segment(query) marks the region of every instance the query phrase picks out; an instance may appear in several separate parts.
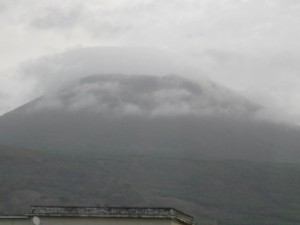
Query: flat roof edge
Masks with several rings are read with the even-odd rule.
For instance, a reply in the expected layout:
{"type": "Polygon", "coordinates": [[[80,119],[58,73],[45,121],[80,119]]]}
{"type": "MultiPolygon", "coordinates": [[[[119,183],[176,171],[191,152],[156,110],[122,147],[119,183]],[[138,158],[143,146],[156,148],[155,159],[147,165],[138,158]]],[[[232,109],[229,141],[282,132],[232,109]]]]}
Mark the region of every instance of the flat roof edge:
{"type": "Polygon", "coordinates": [[[32,216],[67,217],[93,217],[100,218],[98,217],[109,218],[153,218],[157,218],[174,219],[178,221],[185,222],[189,224],[193,224],[194,218],[174,208],[170,207],[112,207],[108,206],[104,207],[96,206],[31,206],[32,212],[28,215],[32,216]]]}
{"type": "Polygon", "coordinates": [[[172,216],[166,215],[165,216],[161,215],[114,215],[102,215],[88,214],[84,215],[74,214],[49,214],[46,213],[42,214],[26,214],[24,215],[29,217],[28,218],[36,216],[41,217],[51,217],[70,218],[106,218],[123,219],[127,219],[125,218],[132,219],[165,219],[174,220],[182,224],[189,225],[193,224],[194,220],[188,220],[181,217],[172,216]]]}
{"type": "Polygon", "coordinates": [[[24,215],[0,215],[0,219],[26,219],[30,218],[30,216],[24,215]]]}
{"type": "Polygon", "coordinates": [[[183,224],[190,225],[194,225],[194,218],[191,216],[171,207],[116,207],[84,206],[46,206],[36,205],[31,207],[31,212],[16,215],[10,214],[6,214],[0,215],[0,219],[27,219],[35,216],[46,217],[62,217],[66,218],[70,217],[77,218],[113,218],[144,219],[168,219],[176,221],[183,224]]]}

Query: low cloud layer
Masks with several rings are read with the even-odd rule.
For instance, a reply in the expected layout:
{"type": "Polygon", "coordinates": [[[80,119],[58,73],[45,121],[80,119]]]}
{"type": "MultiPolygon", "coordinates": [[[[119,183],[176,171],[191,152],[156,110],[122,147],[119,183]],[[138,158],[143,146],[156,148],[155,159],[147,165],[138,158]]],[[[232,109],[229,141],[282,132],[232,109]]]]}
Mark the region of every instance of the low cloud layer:
{"type": "MultiPolygon", "coordinates": [[[[53,83],[49,77],[60,78],[60,82],[64,83],[64,75],[73,69],[75,75],[83,70],[87,56],[97,56],[97,54],[87,54],[77,49],[95,46],[139,46],[166,50],[175,54],[186,56],[185,64],[194,65],[200,73],[194,73],[194,79],[198,80],[198,74],[205,73],[209,78],[266,106],[276,113],[296,123],[300,123],[299,92],[299,68],[298,61],[300,54],[300,32],[299,28],[300,3],[295,0],[276,0],[270,1],[250,0],[189,0],[185,1],[175,0],[141,0],[137,1],[127,0],[118,1],[102,0],[67,0],[63,1],[13,0],[0,0],[0,31],[1,37],[0,50],[0,91],[6,99],[0,101],[1,114],[10,110],[24,103],[29,99],[43,93],[45,89],[52,89],[49,84],[53,83]],[[15,76],[17,69],[10,73],[4,72],[27,62],[24,74],[23,69],[19,70],[15,76]],[[74,58],[72,66],[68,61],[63,62],[65,57],[74,58]],[[16,88],[21,95],[16,95],[16,88]],[[36,72],[39,66],[41,71],[36,72]],[[50,69],[46,71],[41,68],[50,69]]],[[[125,71],[117,71],[121,59],[115,56],[113,61],[107,63],[114,68],[114,72],[128,73],[128,67],[120,66],[125,71]],[[111,63],[118,62],[117,66],[111,63]]],[[[149,74],[156,71],[143,67],[147,69],[136,71],[143,74],[149,74]]],[[[176,72],[175,69],[170,71],[186,77],[186,73],[176,72]]],[[[98,71],[93,70],[96,75],[102,72],[100,66],[98,71]]],[[[180,60],[172,64],[177,66],[182,64],[180,60]]],[[[131,58],[129,50],[127,55],[120,58],[131,58]]],[[[164,74],[170,73],[168,68],[164,74]]],[[[94,65],[89,67],[96,69],[94,65]]]]}
{"type": "Polygon", "coordinates": [[[228,90],[208,81],[200,83],[195,82],[175,75],[171,75],[159,77],[142,75],[111,75],[95,75],[82,79],[71,87],[62,90],[58,93],[45,96],[34,103],[31,107],[27,109],[30,113],[34,112],[47,111],[87,112],[94,113],[107,113],[119,116],[126,115],[134,115],[151,117],[164,116],[181,116],[222,115],[246,117],[255,117],[260,109],[260,107],[233,93],[228,90]]]}
{"type": "Polygon", "coordinates": [[[300,79],[299,75],[300,67],[297,58],[299,58],[300,54],[297,54],[289,52],[279,52],[267,55],[258,55],[260,54],[249,55],[236,52],[211,50],[207,50],[198,56],[202,59],[202,69],[204,73],[209,75],[212,80],[216,80],[220,83],[232,89],[236,92],[264,106],[269,112],[269,117],[277,116],[293,122],[300,123],[299,115],[300,110],[298,102],[300,101],[300,91],[299,87],[300,83],[300,79]]]}
{"type": "Polygon", "coordinates": [[[149,48],[133,47],[90,47],[86,48],[77,48],[69,50],[59,54],[55,54],[25,61],[21,63],[17,71],[12,69],[6,72],[11,74],[2,78],[0,93],[7,96],[6,102],[10,104],[10,108],[2,101],[3,112],[11,110],[28,101],[43,95],[52,94],[58,92],[66,87],[71,86],[80,79],[95,74],[142,74],[158,76],[163,76],[169,74],[179,74],[188,77],[197,77],[198,80],[204,79],[200,71],[190,63],[188,59],[171,52],[149,48]]]}
{"type": "MultiPolygon", "coordinates": [[[[42,57],[35,60],[28,60],[21,65],[18,71],[10,82],[15,85],[15,92],[11,92],[12,85],[5,85],[8,81],[2,82],[6,88],[1,89],[2,96],[6,96],[6,104],[2,103],[4,113],[9,105],[12,109],[22,103],[43,95],[51,96],[76,86],[78,80],[95,74],[151,75],[161,77],[171,74],[175,74],[185,78],[190,78],[207,87],[205,95],[191,95],[185,90],[164,90],[164,87],[152,97],[158,100],[169,99],[165,104],[159,104],[158,108],[152,108],[150,114],[182,114],[186,113],[195,114],[199,113],[206,114],[217,112],[231,114],[243,114],[252,113],[253,104],[260,105],[265,109],[255,113],[257,116],[271,120],[287,121],[292,122],[296,117],[290,118],[274,101],[275,97],[260,92],[253,81],[253,90],[234,88],[234,94],[217,84],[214,90],[214,85],[206,75],[213,79],[219,74],[223,74],[224,78],[221,83],[228,87],[232,84],[238,85],[239,81],[234,78],[227,82],[226,77],[233,76],[230,72],[235,65],[236,74],[249,74],[249,86],[252,72],[255,72],[255,68],[263,71],[268,65],[245,56],[228,52],[212,51],[205,52],[201,57],[201,64],[197,65],[194,61],[171,52],[149,48],[127,47],[89,47],[87,48],[77,48],[58,54],[42,57]],[[239,95],[247,98],[254,103],[249,105],[235,98],[239,95]],[[193,100],[191,105],[190,98],[200,97],[198,102],[193,100]],[[262,66],[246,70],[255,64],[262,66]],[[172,95],[175,100],[170,100],[172,95]]],[[[81,89],[73,96],[77,96],[73,103],[67,104],[70,110],[79,110],[85,107],[88,108],[94,104],[103,107],[106,103],[81,89]]],[[[145,109],[129,101],[129,105],[121,105],[117,110],[129,113],[145,113],[145,109]]],[[[50,107],[59,108],[66,104],[59,99],[50,98],[36,108],[50,107]]],[[[262,82],[276,83],[277,80],[263,77],[262,82]]],[[[270,86],[266,85],[267,93],[275,95],[270,86]]],[[[114,92],[113,96],[119,93],[114,92]]],[[[146,85],[142,86],[147,89],[146,85]]],[[[281,73],[277,71],[277,75],[281,73]]]]}
{"type": "Polygon", "coordinates": [[[188,77],[195,76],[200,76],[199,79],[201,78],[201,73],[195,68],[189,65],[188,59],[166,51],[158,50],[149,48],[127,47],[90,47],[88,48],[78,48],[59,54],[38,58],[40,59],[28,61],[22,65],[20,70],[23,77],[25,77],[36,80],[36,88],[40,93],[41,95],[51,92],[55,92],[81,78],[95,74],[145,74],[159,76],[170,74],[181,74],[188,77]]]}

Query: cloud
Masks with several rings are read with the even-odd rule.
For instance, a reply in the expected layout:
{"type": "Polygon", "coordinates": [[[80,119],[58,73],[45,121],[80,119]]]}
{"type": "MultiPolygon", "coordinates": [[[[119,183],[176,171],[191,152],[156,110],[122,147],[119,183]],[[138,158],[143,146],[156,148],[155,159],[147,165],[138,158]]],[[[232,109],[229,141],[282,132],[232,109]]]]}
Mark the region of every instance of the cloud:
{"type": "Polygon", "coordinates": [[[13,70],[4,70],[6,71],[2,71],[2,73],[8,75],[6,76],[0,76],[0,115],[5,113],[16,108],[16,107],[29,101],[33,99],[35,95],[32,91],[32,86],[33,88],[34,84],[33,80],[25,78],[21,75],[17,73],[13,70]]]}
{"type": "Polygon", "coordinates": [[[193,51],[205,48],[217,48],[221,50],[244,51],[251,52],[265,50],[273,51],[274,47],[293,50],[295,45],[299,46],[297,41],[300,34],[297,28],[298,24],[297,2],[276,0],[272,1],[238,1],[232,0],[226,1],[220,0],[216,1],[202,0],[204,1],[189,0],[184,2],[164,0],[160,1],[151,0],[139,1],[126,0],[122,1],[98,1],[94,0],[82,1],[62,1],[54,0],[50,2],[43,2],[35,0],[29,0],[30,4],[18,1],[18,7],[9,7],[23,26],[27,24],[32,28],[36,28],[36,32],[31,29],[30,33],[37,34],[46,30],[53,30],[56,36],[72,36],[73,41],[79,37],[78,32],[90,36],[89,43],[100,44],[106,43],[117,45],[142,45],[164,47],[171,49],[175,47],[180,51],[193,51]]]}
{"type": "MultiPolygon", "coordinates": [[[[5,95],[7,100],[1,102],[4,113],[6,109],[11,109],[24,102],[42,95],[51,95],[74,86],[79,79],[95,74],[121,74],[134,75],[132,74],[163,76],[170,74],[176,74],[194,79],[202,84],[201,88],[189,84],[187,88],[190,92],[180,88],[181,82],[177,88],[155,90],[143,98],[142,94],[138,102],[125,101],[124,104],[112,106],[109,102],[111,96],[127,95],[119,81],[101,83],[101,87],[103,99],[101,101],[94,95],[100,91],[99,83],[78,86],[74,94],[74,100],[67,104],[70,110],[77,111],[86,108],[98,111],[112,109],[116,112],[125,112],[133,114],[143,114],[147,111],[152,115],[175,114],[196,114],[200,112],[206,114],[217,112],[221,113],[245,115],[249,112],[253,113],[257,108],[246,102],[242,103],[241,99],[224,88],[220,92],[220,86],[208,81],[202,74],[209,74],[211,78],[231,88],[242,96],[246,97],[258,103],[266,108],[255,113],[263,118],[292,121],[298,119],[297,99],[299,95],[297,79],[297,72],[299,68],[295,57],[290,54],[261,58],[228,51],[207,50],[193,59],[180,56],[167,51],[157,50],[150,48],[128,47],[90,47],[71,49],[62,53],[42,57],[35,60],[29,60],[23,63],[13,79],[2,80],[2,91],[5,95]],[[238,87],[241,82],[247,83],[249,90],[238,87]],[[264,76],[253,79],[253,74],[264,74],[264,76]],[[192,100],[192,96],[198,96],[199,102],[192,100]],[[209,95],[202,96],[200,91],[206,91],[209,95]],[[286,106],[290,107],[288,113],[283,110],[286,106]],[[139,101],[144,101],[141,109],[139,101]],[[12,89],[19,90],[12,93],[12,89]],[[147,96],[151,94],[151,101],[147,96]],[[154,108],[155,102],[159,102],[154,108]]],[[[42,109],[46,108],[60,109],[65,103],[53,98],[49,98],[36,108],[42,109]]],[[[138,88],[146,90],[157,84],[152,79],[148,81],[140,82],[138,88]]],[[[113,102],[117,102],[118,97],[114,97],[113,102]]],[[[175,79],[172,84],[174,88],[176,84],[175,79]]],[[[131,82],[138,82],[132,78],[131,82]]],[[[166,82],[166,87],[171,84],[166,82]]],[[[136,93],[142,93],[139,89],[136,93]]]]}
{"type": "Polygon", "coordinates": [[[161,77],[145,75],[96,75],[87,77],[82,79],[71,87],[66,88],[54,94],[45,96],[34,103],[30,107],[26,109],[29,113],[52,110],[60,112],[82,112],[107,114],[116,116],[131,115],[146,116],[151,118],[165,116],[169,117],[178,116],[195,116],[214,115],[246,117],[255,118],[256,114],[261,108],[254,104],[222,87],[209,82],[198,83],[182,77],[174,75],[163,76],[161,77]]]}
{"type": "Polygon", "coordinates": [[[125,15],[122,11],[123,8],[119,9],[118,3],[115,5],[105,1],[100,2],[91,0],[86,2],[80,1],[65,1],[63,5],[59,4],[40,4],[35,10],[34,16],[28,15],[27,24],[28,22],[30,28],[36,29],[38,31],[55,31],[68,37],[71,32],[77,33],[82,31],[92,37],[105,39],[115,37],[115,35],[124,35],[125,32],[131,28],[132,24],[128,23],[128,21],[121,18],[119,14],[125,15]]]}
{"type": "MultiPolygon", "coordinates": [[[[181,1],[175,0],[165,0],[159,1],[151,0],[131,1],[133,0],[113,1],[105,0],[101,1],[93,0],[81,1],[83,0],[47,1],[30,0],[26,1],[15,0],[11,3],[4,1],[8,12],[3,20],[4,24],[14,24],[16,32],[30,35],[34,43],[35,36],[46,39],[51,42],[53,34],[56,38],[62,36],[71,37],[72,41],[86,45],[96,44],[157,46],[189,53],[207,48],[215,48],[221,50],[252,52],[273,51],[277,49],[284,49],[295,50],[295,46],[299,46],[298,40],[300,35],[298,27],[299,15],[297,11],[300,4],[296,1],[285,1],[279,0],[269,1],[251,0],[253,1],[219,0],[215,1],[205,0],[200,1],[194,0],[181,1]]],[[[69,43],[62,42],[56,43],[64,48],[69,43]]]]}
{"type": "MultiPolygon", "coordinates": [[[[202,71],[216,81],[259,101],[267,99],[265,105],[272,105],[279,111],[284,111],[288,114],[299,115],[300,109],[297,103],[299,99],[299,93],[296,87],[299,82],[298,74],[299,68],[297,64],[300,52],[299,7],[299,2],[295,0],[284,1],[280,0],[269,1],[253,0],[218,0],[214,1],[206,0],[199,1],[195,0],[182,1],[178,0],[125,0],[119,1],[99,0],[69,0],[61,1],[15,0],[0,1],[2,7],[0,14],[1,51],[0,58],[1,64],[0,71],[24,61],[31,61],[25,69],[26,77],[32,77],[38,84],[33,91],[42,94],[46,90],[56,89],[55,85],[62,86],[72,79],[82,77],[79,73],[92,72],[97,71],[96,66],[80,66],[84,64],[97,65],[96,59],[92,62],[91,57],[98,57],[94,54],[74,51],[73,63],[59,62],[60,58],[73,58],[64,52],[69,49],[90,46],[145,46],[152,48],[164,49],[180,55],[185,55],[184,65],[190,64],[198,68],[194,71],[202,71]],[[62,85],[55,83],[54,79],[62,81],[62,85]],[[74,74],[63,78],[64,74],[74,74]],[[80,56],[81,53],[84,60],[79,60],[80,56]],[[86,62],[89,56],[90,63],[86,62]],[[51,56],[39,58],[44,55],[51,56]],[[260,98],[256,93],[261,93],[260,98]]],[[[115,57],[118,67],[126,72],[130,70],[120,63],[121,59],[126,56],[115,57]]],[[[6,92],[18,85],[8,81],[7,85],[13,85],[6,92]]],[[[193,72],[193,74],[204,74],[201,72],[193,72]]],[[[113,68],[113,63],[107,63],[113,68]]],[[[8,76],[2,72],[1,76],[8,76]]],[[[9,96],[16,95],[10,92],[9,96]]],[[[113,71],[118,71],[116,66],[113,71]]]]}
{"type": "Polygon", "coordinates": [[[237,52],[214,50],[208,50],[197,56],[202,63],[202,71],[207,74],[209,74],[212,80],[216,80],[220,83],[228,87],[238,93],[258,103],[268,109],[268,117],[280,118],[292,122],[298,121],[300,108],[298,103],[300,94],[299,90],[300,80],[299,74],[300,66],[296,59],[300,57],[300,54],[296,54],[291,52],[284,52],[270,53],[262,55],[254,54],[244,54],[237,52]]]}
{"type": "Polygon", "coordinates": [[[114,73],[129,74],[144,74],[163,75],[175,73],[176,74],[183,74],[186,76],[196,73],[200,73],[194,68],[189,66],[187,59],[182,58],[167,52],[148,48],[120,47],[90,47],[88,48],[80,48],[67,51],[63,53],[44,57],[32,61],[28,61],[22,65],[23,76],[32,78],[37,80],[37,84],[36,89],[40,90],[41,94],[58,90],[80,78],[95,74],[110,74],[114,73]]]}
{"type": "Polygon", "coordinates": [[[0,13],[6,10],[6,7],[5,3],[1,2],[0,3],[0,13]]]}
{"type": "Polygon", "coordinates": [[[288,117],[275,102],[275,98],[282,98],[284,87],[280,95],[275,94],[274,87],[268,84],[278,84],[283,80],[275,77],[282,76],[279,68],[288,65],[296,71],[298,66],[290,58],[286,57],[286,62],[276,63],[277,67],[272,67],[277,57],[263,59],[228,51],[208,50],[197,56],[198,60],[187,58],[165,51],[149,48],[127,47],[91,47],[72,49],[62,53],[43,57],[23,63],[20,69],[23,78],[34,81],[32,91],[36,97],[43,95],[52,95],[75,86],[73,95],[74,101],[63,102],[50,98],[37,108],[59,108],[66,104],[71,111],[79,111],[85,108],[93,111],[110,110],[135,114],[144,114],[147,110],[151,115],[176,114],[198,114],[200,110],[203,115],[217,112],[221,113],[245,115],[258,110],[257,106],[246,101],[226,89],[207,80],[202,74],[209,74],[211,78],[217,80],[226,86],[230,87],[242,96],[245,96],[263,106],[264,110],[255,113],[263,118],[276,119],[288,117]],[[136,95],[140,96],[138,101],[121,101],[120,96],[127,96],[121,81],[111,78],[101,83],[99,81],[89,82],[83,85],[77,86],[77,80],[95,74],[153,75],[162,77],[168,74],[177,74],[186,78],[191,78],[201,83],[201,87],[186,82],[187,87],[182,90],[182,82],[176,83],[176,79],[166,83],[164,88],[143,94],[141,90],[146,90],[157,85],[155,79],[146,79],[142,82],[137,79],[130,79],[134,83],[138,82],[137,89],[132,96],[136,95]],[[271,70],[275,72],[259,79],[251,79],[254,73],[262,74],[271,70]],[[237,88],[241,82],[246,82],[254,89],[249,91],[237,88]],[[269,92],[269,96],[258,91],[263,87],[269,92]],[[195,95],[200,101],[193,100],[195,95]],[[218,78],[219,74],[223,75],[222,79],[218,78]],[[210,93],[204,95],[200,92],[210,93]],[[96,96],[102,96],[101,100],[96,96]],[[110,104],[110,100],[115,103],[110,104]]]}
{"type": "Polygon", "coordinates": [[[73,8],[69,9],[66,11],[61,8],[55,7],[48,8],[46,9],[30,22],[30,25],[36,28],[41,29],[47,29],[56,28],[63,29],[67,28],[69,29],[76,25],[80,20],[81,16],[81,6],[74,7],[73,5],[73,8]]]}

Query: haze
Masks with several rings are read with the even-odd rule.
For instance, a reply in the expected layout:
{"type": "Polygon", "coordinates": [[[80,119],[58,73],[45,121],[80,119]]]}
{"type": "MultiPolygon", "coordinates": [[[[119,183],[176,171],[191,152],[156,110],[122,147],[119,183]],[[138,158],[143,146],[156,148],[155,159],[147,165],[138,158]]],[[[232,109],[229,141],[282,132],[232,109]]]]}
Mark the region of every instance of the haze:
{"type": "Polygon", "coordinates": [[[229,88],[268,109],[267,116],[284,119],[297,124],[300,122],[299,91],[299,57],[300,45],[299,41],[300,3],[294,0],[253,1],[241,0],[220,0],[156,1],[152,0],[138,1],[107,1],[82,0],[55,1],[19,0],[9,1],[1,0],[0,5],[0,32],[1,36],[0,49],[0,114],[5,113],[43,94],[60,89],[79,78],[93,74],[110,73],[167,75],[176,74],[196,80],[209,79],[229,88]]]}

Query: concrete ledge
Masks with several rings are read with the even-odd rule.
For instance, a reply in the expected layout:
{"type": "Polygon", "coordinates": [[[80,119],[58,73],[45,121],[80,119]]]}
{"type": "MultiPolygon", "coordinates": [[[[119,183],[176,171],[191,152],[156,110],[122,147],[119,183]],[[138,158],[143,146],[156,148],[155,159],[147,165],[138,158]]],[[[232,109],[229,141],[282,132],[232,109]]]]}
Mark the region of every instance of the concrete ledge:
{"type": "Polygon", "coordinates": [[[132,207],[85,207],[63,206],[31,206],[32,210],[31,214],[25,214],[26,216],[53,217],[101,217],[112,218],[110,217],[119,218],[151,218],[164,219],[162,218],[170,219],[189,225],[195,224],[194,223],[193,217],[190,216],[173,208],[154,208],[132,207]]]}

